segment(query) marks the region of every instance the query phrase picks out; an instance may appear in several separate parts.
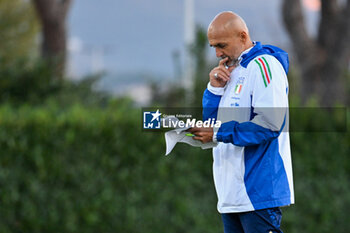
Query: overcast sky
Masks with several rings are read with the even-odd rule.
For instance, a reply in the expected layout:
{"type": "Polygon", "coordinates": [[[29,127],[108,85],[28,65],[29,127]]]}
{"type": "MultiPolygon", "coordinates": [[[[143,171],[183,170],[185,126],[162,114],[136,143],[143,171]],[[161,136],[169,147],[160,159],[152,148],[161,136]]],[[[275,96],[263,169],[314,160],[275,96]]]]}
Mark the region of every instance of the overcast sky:
{"type": "MultiPolygon", "coordinates": [[[[184,60],[184,0],[74,0],[69,16],[68,25],[69,30],[70,72],[76,76],[79,76],[102,69],[112,73],[145,72],[167,76],[174,76],[174,67],[171,53],[175,50],[180,51],[180,60],[184,60]]],[[[280,0],[251,0],[247,1],[237,0],[195,0],[195,22],[205,29],[215,15],[222,11],[231,10],[239,14],[247,23],[253,40],[280,45],[287,46],[288,42],[281,20],[280,0]]],[[[319,0],[303,0],[314,5],[319,0]]]]}

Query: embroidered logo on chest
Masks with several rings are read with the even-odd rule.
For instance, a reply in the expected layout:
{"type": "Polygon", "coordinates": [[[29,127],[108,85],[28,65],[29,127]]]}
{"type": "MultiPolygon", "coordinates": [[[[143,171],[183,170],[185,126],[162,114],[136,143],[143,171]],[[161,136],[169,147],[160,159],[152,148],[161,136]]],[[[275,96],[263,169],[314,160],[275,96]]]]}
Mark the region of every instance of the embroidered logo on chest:
{"type": "Polygon", "coordinates": [[[243,87],[244,82],[245,78],[246,77],[239,77],[237,82],[236,83],[236,84],[234,92],[236,95],[239,95],[243,87]]]}

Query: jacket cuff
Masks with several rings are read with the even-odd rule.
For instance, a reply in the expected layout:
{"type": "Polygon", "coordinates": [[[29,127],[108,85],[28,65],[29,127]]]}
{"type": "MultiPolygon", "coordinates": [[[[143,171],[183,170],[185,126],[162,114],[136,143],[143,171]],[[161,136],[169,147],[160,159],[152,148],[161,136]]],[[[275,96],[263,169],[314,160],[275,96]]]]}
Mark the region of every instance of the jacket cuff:
{"type": "Polygon", "coordinates": [[[210,81],[207,86],[207,88],[211,93],[216,95],[221,96],[224,94],[225,88],[227,86],[223,87],[213,87],[210,83],[210,81]]]}
{"type": "Polygon", "coordinates": [[[218,142],[217,135],[219,128],[220,127],[214,127],[213,130],[213,142],[216,143],[218,142]]]}

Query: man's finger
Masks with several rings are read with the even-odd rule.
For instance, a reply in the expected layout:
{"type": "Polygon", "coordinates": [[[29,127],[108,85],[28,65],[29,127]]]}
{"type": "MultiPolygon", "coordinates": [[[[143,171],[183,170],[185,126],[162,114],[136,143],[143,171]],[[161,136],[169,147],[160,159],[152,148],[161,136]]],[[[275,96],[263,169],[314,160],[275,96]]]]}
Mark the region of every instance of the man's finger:
{"type": "Polygon", "coordinates": [[[194,133],[199,131],[199,128],[195,127],[193,127],[185,131],[191,132],[190,133],[194,134],[194,133]]]}
{"type": "Polygon", "coordinates": [[[203,141],[202,137],[196,136],[193,137],[194,140],[198,140],[202,142],[203,142],[202,139],[203,141]]]}
{"type": "Polygon", "coordinates": [[[220,71],[224,72],[229,78],[231,74],[230,70],[223,67],[218,68],[220,69],[220,71]]]}
{"type": "Polygon", "coordinates": [[[202,132],[198,132],[194,135],[202,137],[206,135],[206,132],[200,131],[202,132]]]}
{"type": "Polygon", "coordinates": [[[220,70],[219,70],[216,72],[217,76],[216,74],[215,78],[220,79],[227,79],[228,78],[226,74],[220,70]]]}
{"type": "Polygon", "coordinates": [[[216,78],[226,82],[230,79],[226,74],[220,71],[221,72],[216,73],[219,75],[217,75],[218,77],[216,78]]]}
{"type": "Polygon", "coordinates": [[[220,60],[219,62],[219,66],[224,66],[224,64],[228,61],[228,57],[224,57],[226,58],[220,60]]]}

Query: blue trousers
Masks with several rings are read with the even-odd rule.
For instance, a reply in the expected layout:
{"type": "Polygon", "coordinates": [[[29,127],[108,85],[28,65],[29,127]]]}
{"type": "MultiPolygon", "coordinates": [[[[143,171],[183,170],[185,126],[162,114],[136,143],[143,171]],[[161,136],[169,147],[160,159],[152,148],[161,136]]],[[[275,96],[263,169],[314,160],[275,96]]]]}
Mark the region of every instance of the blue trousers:
{"type": "Polygon", "coordinates": [[[253,211],[249,212],[235,213],[230,213],[222,214],[221,213],[224,227],[224,233],[282,233],[280,227],[282,215],[280,208],[276,207],[275,208],[271,208],[253,211]]]}

